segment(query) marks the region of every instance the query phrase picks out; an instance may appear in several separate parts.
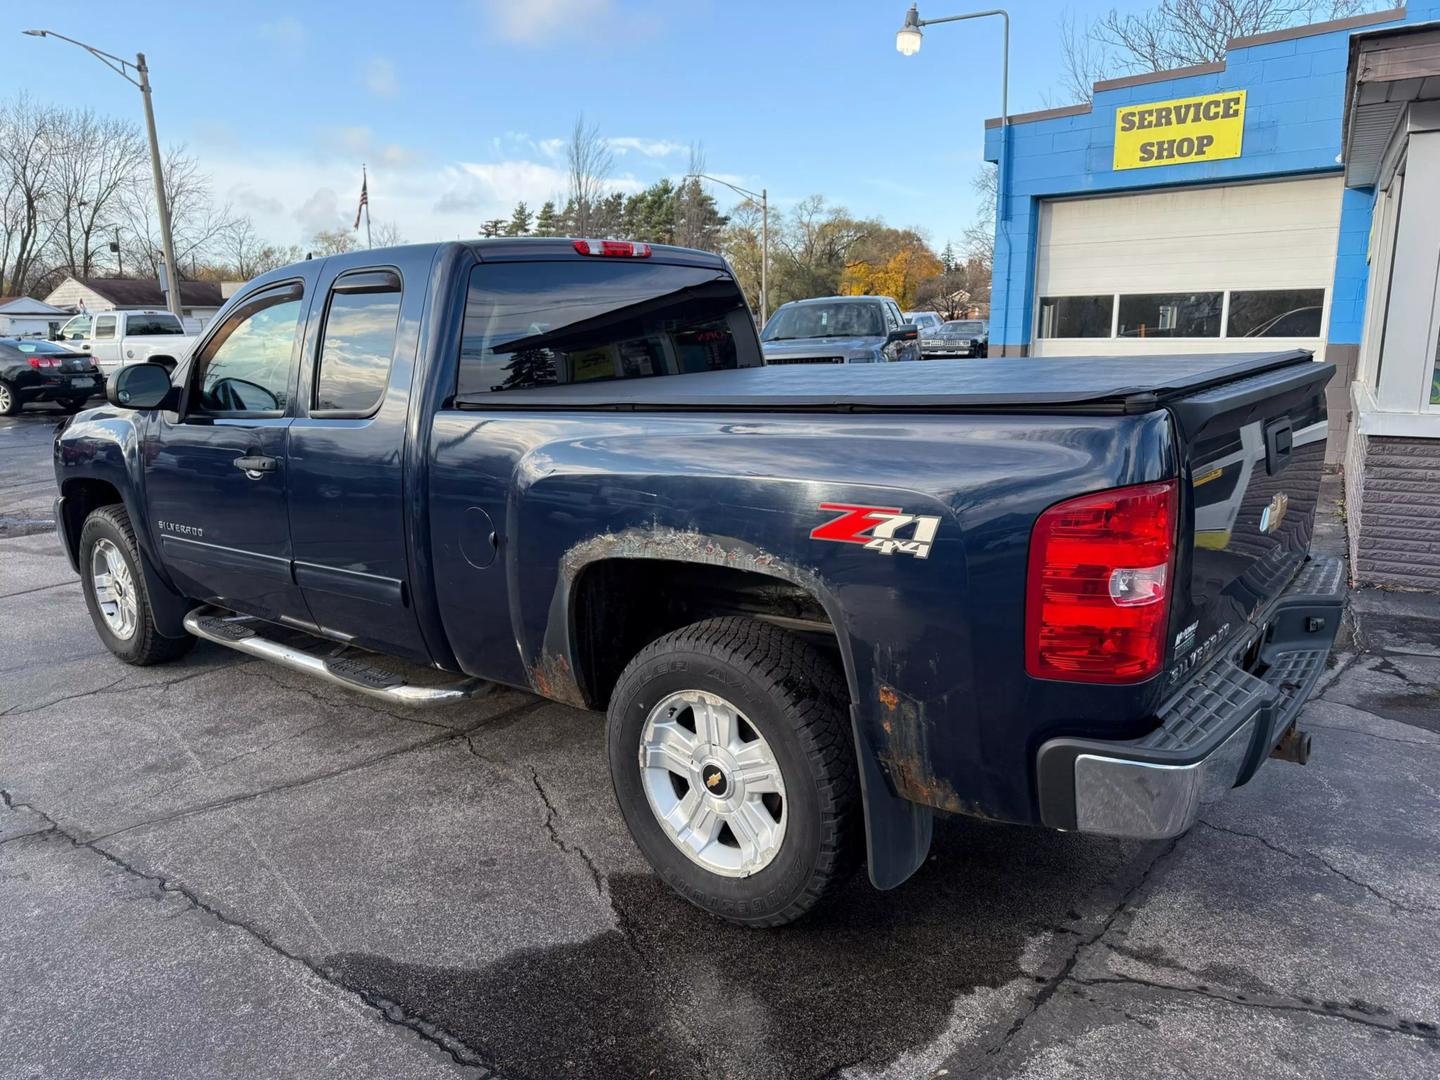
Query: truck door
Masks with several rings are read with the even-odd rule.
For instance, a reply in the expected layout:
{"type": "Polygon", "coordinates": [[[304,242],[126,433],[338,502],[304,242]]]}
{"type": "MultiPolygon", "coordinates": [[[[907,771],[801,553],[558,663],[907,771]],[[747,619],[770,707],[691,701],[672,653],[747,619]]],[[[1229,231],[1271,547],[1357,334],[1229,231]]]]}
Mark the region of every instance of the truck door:
{"type": "Polygon", "coordinates": [[[123,327],[117,313],[94,315],[90,344],[92,358],[101,369],[108,374],[119,365],[120,359],[121,334],[123,327]]]}
{"type": "Polygon", "coordinates": [[[307,332],[297,414],[289,433],[290,515],[296,577],[315,621],[326,630],[373,649],[430,661],[415,616],[410,580],[405,482],[406,421],[419,324],[425,300],[428,260],[410,266],[399,252],[397,265],[367,265],[365,255],[326,260],[307,332]]]}
{"type": "Polygon", "coordinates": [[[164,565],[187,594],[268,619],[310,621],[300,590],[293,582],[287,500],[286,442],[296,384],[301,320],[305,305],[303,283],[295,281],[263,288],[240,301],[200,344],[184,378],[180,412],[159,415],[144,448],[146,501],[164,565]]]}

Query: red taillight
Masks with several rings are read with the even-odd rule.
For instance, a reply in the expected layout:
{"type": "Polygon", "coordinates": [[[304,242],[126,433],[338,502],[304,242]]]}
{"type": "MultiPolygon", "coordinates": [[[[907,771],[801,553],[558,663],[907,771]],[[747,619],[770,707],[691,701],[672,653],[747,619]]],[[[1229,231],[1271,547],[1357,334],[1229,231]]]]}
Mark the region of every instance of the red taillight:
{"type": "Polygon", "coordinates": [[[1034,677],[1085,682],[1127,683],[1145,680],[1159,671],[1164,660],[1175,543],[1178,480],[1109,490],[1060,503],[1042,513],[1032,531],[1027,580],[1026,669],[1034,677]]]}
{"type": "Polygon", "coordinates": [[[27,358],[29,365],[33,368],[55,368],[61,366],[61,359],[53,355],[32,355],[27,358]]]}
{"type": "Polygon", "coordinates": [[[647,243],[605,240],[574,240],[574,248],[581,255],[642,258],[651,256],[651,246],[647,243]]]}

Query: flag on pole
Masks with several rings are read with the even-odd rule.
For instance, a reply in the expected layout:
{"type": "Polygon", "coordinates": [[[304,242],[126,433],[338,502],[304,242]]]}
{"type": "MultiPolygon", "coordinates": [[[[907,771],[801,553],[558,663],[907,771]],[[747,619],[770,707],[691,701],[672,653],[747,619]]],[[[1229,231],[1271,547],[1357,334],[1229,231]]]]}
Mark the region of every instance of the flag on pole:
{"type": "Polygon", "coordinates": [[[361,216],[368,206],[368,177],[362,171],[362,187],[357,208],[357,212],[355,222],[353,228],[358,229],[361,220],[361,216]]]}

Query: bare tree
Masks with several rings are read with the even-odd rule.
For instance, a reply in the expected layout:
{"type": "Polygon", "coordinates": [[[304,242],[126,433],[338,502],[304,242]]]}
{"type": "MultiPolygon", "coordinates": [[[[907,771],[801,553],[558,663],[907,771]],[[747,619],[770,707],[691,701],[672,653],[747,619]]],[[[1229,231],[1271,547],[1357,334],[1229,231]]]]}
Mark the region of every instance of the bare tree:
{"type": "Polygon", "coordinates": [[[962,237],[964,254],[967,263],[976,262],[983,266],[987,275],[993,265],[998,183],[998,169],[990,163],[982,163],[972,181],[972,187],[980,198],[975,221],[964,232],[962,237]]]}
{"type": "Polygon", "coordinates": [[[56,114],[55,196],[56,200],[55,266],[84,278],[93,275],[96,252],[109,238],[109,231],[121,213],[121,203],[127,188],[147,166],[147,151],[135,124],[114,118],[97,117],[91,110],[56,114]]]}
{"type": "Polygon", "coordinates": [[[57,165],[57,111],[22,95],[0,109],[0,183],[5,189],[0,199],[0,290],[23,295],[43,269],[38,263],[55,230],[53,210],[57,165]]]}
{"type": "Polygon", "coordinates": [[[577,235],[592,235],[598,205],[608,184],[613,168],[613,154],[596,125],[587,123],[582,112],[577,117],[567,149],[569,199],[573,207],[571,225],[577,235]]]}
{"type": "Polygon", "coordinates": [[[1377,6],[1377,0],[1162,0],[1152,7],[1138,12],[1113,9],[1082,29],[1067,15],[1061,26],[1062,78],[1060,92],[1073,101],[1090,101],[1093,83],[1101,78],[1218,62],[1225,58],[1230,40],[1324,19],[1343,18],[1377,6]]]}
{"type": "Polygon", "coordinates": [[[346,253],[357,249],[357,242],[350,230],[343,229],[317,231],[310,239],[310,249],[319,255],[324,256],[346,253]]]}
{"type": "MultiPolygon", "coordinates": [[[[168,198],[177,266],[182,269],[208,259],[235,223],[236,217],[228,203],[218,206],[213,201],[210,179],[201,169],[196,159],[187,154],[183,146],[174,146],[167,151],[163,164],[164,181],[168,198]]],[[[121,203],[128,225],[129,244],[125,257],[148,274],[158,277],[163,260],[155,195],[149,170],[142,170],[125,188],[121,203]]]]}
{"type": "Polygon", "coordinates": [[[373,231],[374,247],[381,248],[392,247],[402,245],[407,242],[396,222],[391,219],[374,226],[373,231]]]}

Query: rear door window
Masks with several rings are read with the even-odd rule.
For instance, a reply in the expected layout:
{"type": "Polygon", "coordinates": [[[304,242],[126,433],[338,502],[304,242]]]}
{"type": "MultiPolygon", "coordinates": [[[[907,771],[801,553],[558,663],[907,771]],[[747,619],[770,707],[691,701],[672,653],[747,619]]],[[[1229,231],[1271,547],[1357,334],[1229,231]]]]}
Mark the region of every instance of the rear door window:
{"type": "Polygon", "coordinates": [[[311,410],[311,416],[366,416],[376,411],[385,393],[397,335],[402,295],[401,279],[396,272],[387,269],[350,272],[337,279],[331,291],[325,319],[311,410]]]}
{"type": "Polygon", "coordinates": [[[457,394],[466,395],[571,383],[650,377],[762,365],[753,323],[735,281],[727,273],[713,269],[613,260],[482,264],[472,271],[463,323],[457,394]]]}
{"type": "Polygon", "coordinates": [[[95,318],[93,336],[94,340],[111,340],[115,339],[116,319],[115,315],[102,315],[95,318]]]}

